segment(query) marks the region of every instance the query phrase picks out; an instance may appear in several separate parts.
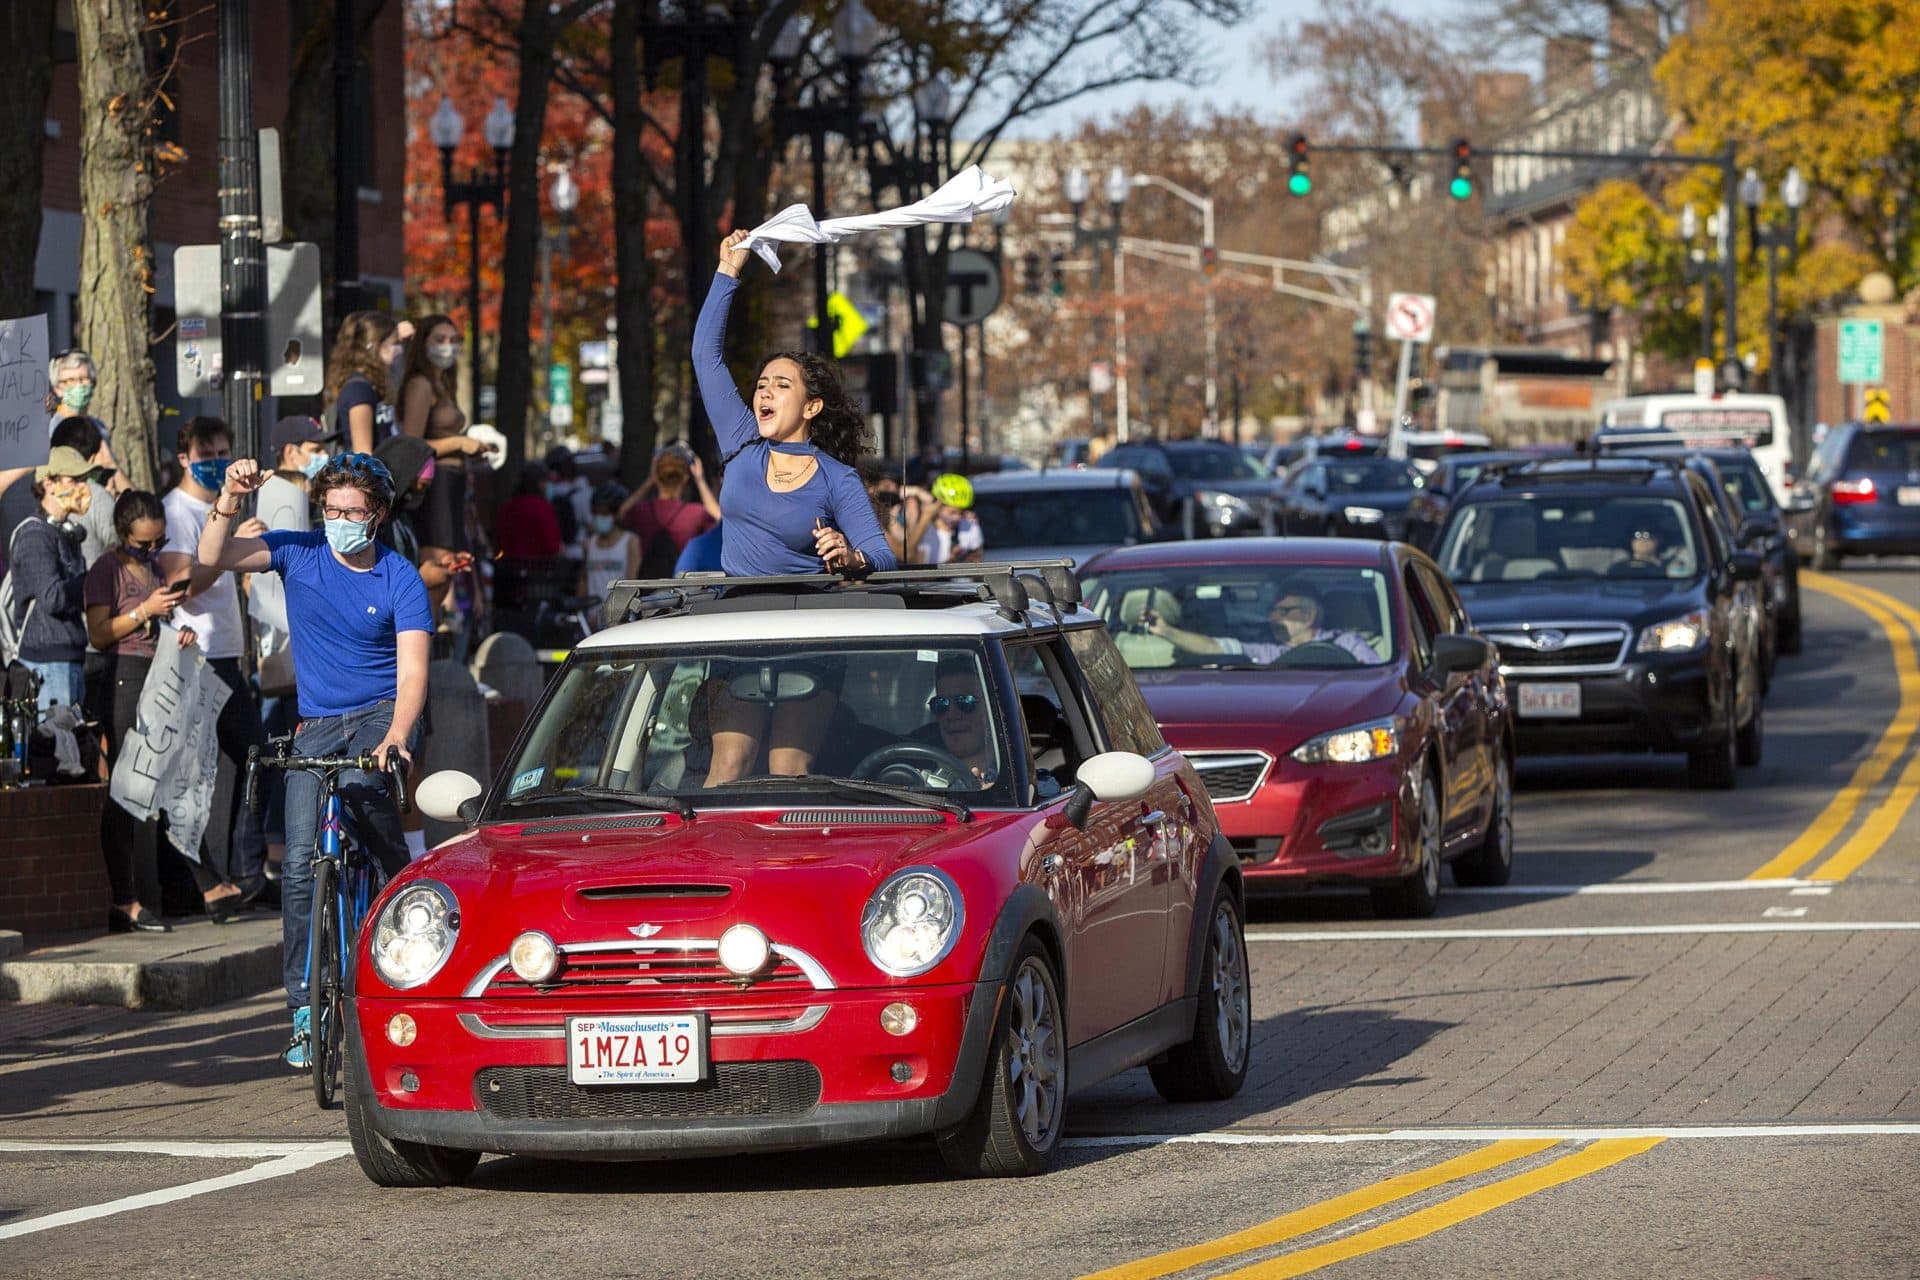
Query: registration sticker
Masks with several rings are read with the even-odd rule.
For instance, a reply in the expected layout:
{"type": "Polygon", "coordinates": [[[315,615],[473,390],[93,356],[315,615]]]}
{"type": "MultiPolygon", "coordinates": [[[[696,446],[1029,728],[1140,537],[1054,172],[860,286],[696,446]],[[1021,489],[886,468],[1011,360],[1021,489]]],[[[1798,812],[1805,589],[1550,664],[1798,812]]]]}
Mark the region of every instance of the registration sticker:
{"type": "Polygon", "coordinates": [[[1521,718],[1547,718],[1576,719],[1580,717],[1582,708],[1581,686],[1578,682],[1518,683],[1517,711],[1521,718]]]}
{"type": "Polygon", "coordinates": [[[568,1019],[568,1069],[573,1084],[670,1084],[702,1082],[707,1076],[706,1027],[704,1016],[696,1013],[637,1016],[608,1016],[568,1019]]]}
{"type": "Polygon", "coordinates": [[[539,785],[545,773],[544,765],[526,770],[516,776],[511,785],[509,791],[509,796],[516,796],[539,785]]]}

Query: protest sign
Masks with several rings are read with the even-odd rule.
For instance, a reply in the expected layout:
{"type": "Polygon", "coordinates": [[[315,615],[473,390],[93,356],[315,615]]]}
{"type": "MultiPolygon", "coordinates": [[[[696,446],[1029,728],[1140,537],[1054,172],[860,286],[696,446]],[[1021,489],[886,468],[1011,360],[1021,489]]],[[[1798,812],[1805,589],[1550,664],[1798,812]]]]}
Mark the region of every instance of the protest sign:
{"type": "Polygon", "coordinates": [[[49,457],[47,316],[41,315],[0,321],[0,470],[44,464],[49,457]]]}
{"type": "Polygon", "coordinates": [[[216,730],[219,714],[232,691],[211,672],[200,647],[182,647],[177,630],[164,631],[141,692],[135,727],[127,737],[110,779],[110,798],[141,821],[165,814],[168,839],[190,860],[200,861],[200,842],[210,817],[218,753],[216,730]]]}

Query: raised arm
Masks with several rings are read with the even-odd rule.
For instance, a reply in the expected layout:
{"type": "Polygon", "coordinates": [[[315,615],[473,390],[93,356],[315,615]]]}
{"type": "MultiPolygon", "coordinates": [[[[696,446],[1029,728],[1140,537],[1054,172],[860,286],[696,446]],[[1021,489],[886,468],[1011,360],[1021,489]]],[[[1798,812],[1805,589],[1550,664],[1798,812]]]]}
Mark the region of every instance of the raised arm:
{"type": "Polygon", "coordinates": [[[742,246],[748,233],[736,230],[727,237],[720,250],[720,263],[696,324],[692,348],[692,359],[702,399],[723,455],[733,453],[759,437],[751,411],[742,399],[724,360],[724,343],[727,320],[734,295],[739,285],[739,273],[749,255],[742,246]]]}
{"type": "Polygon", "coordinates": [[[198,559],[201,567],[255,573],[265,572],[272,568],[271,552],[267,542],[257,536],[234,536],[233,523],[244,509],[245,496],[260,488],[266,478],[253,458],[235,459],[228,468],[222,491],[217,495],[198,543],[198,559]]]}

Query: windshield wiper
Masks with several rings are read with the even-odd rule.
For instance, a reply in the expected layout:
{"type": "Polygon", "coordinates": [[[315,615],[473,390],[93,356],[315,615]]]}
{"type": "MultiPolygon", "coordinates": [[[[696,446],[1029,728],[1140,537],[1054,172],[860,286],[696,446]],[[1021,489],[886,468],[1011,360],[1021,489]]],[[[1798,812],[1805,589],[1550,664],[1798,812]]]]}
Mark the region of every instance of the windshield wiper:
{"type": "Polygon", "coordinates": [[[505,807],[517,807],[561,800],[583,799],[616,802],[629,807],[672,812],[684,819],[692,817],[695,811],[689,802],[676,796],[596,786],[585,786],[511,799],[505,802],[505,807]]]}
{"type": "Polygon", "coordinates": [[[934,809],[952,814],[962,821],[971,821],[972,810],[960,801],[937,795],[867,780],[819,774],[795,775],[778,775],[739,780],[714,789],[721,792],[735,788],[770,789],[799,786],[817,786],[829,788],[846,795],[885,799],[914,806],[934,809]]]}

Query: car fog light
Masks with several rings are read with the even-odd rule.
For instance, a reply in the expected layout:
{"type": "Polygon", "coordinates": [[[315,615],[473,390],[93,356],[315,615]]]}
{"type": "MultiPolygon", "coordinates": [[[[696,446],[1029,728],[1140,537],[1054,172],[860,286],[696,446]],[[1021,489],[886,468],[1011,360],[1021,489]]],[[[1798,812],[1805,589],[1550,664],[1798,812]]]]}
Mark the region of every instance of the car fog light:
{"type": "Polygon", "coordinates": [[[904,1084],[909,1082],[913,1077],[913,1069],[910,1063],[903,1061],[897,1061],[892,1064],[891,1071],[892,1078],[895,1082],[904,1084]]]}
{"type": "Polygon", "coordinates": [[[1367,833],[1360,841],[1361,849],[1370,854],[1384,853],[1387,846],[1387,839],[1384,833],[1376,829],[1367,833]]]}
{"type": "Polygon", "coordinates": [[[393,1045],[404,1048],[413,1044],[417,1036],[417,1025],[412,1017],[404,1013],[394,1014],[387,1025],[387,1037],[393,1045]]]}
{"type": "Polygon", "coordinates": [[[561,956],[552,939],[541,931],[528,931],[515,938],[509,950],[509,966],[521,980],[531,984],[546,984],[557,975],[561,966],[561,956]]]}
{"type": "Polygon", "coordinates": [[[884,1007],[880,1014],[880,1021],[884,1030],[895,1036],[903,1036],[909,1034],[917,1027],[918,1019],[917,1011],[909,1003],[893,1002],[884,1007]]]}
{"type": "Polygon", "coordinates": [[[419,1091],[419,1080],[416,1074],[410,1071],[402,1073],[399,1083],[402,1092],[415,1093],[419,1091]]]}
{"type": "Polygon", "coordinates": [[[765,934],[754,926],[743,924],[736,924],[725,931],[719,940],[718,951],[721,964],[731,973],[744,977],[757,973],[765,968],[771,955],[771,946],[765,934]]]}

